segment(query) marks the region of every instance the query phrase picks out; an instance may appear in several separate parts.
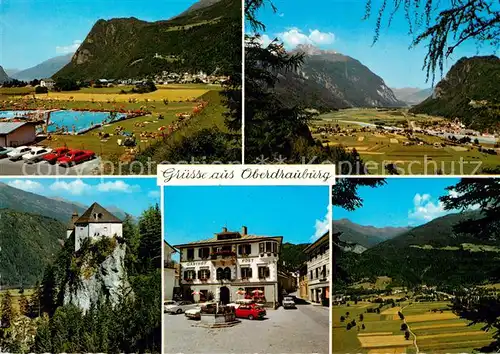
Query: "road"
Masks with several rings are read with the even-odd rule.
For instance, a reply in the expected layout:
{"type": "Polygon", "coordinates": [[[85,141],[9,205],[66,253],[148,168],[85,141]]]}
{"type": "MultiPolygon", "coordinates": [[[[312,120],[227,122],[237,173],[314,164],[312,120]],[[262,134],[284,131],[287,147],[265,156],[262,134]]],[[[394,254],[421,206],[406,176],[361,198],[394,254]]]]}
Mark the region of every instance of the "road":
{"type": "Polygon", "coordinates": [[[67,176],[90,175],[94,173],[92,171],[99,167],[100,161],[98,158],[90,161],[85,162],[75,166],[67,168],[56,165],[52,165],[46,162],[40,162],[32,164],[25,164],[22,160],[13,162],[5,158],[0,160],[0,176],[31,176],[35,175],[42,176],[67,176]]]}
{"type": "Polygon", "coordinates": [[[305,354],[318,353],[325,354],[329,353],[329,308],[308,304],[304,305],[297,305],[297,309],[290,309],[286,310],[281,307],[276,310],[267,310],[267,317],[263,320],[253,320],[241,319],[241,323],[233,327],[216,329],[210,329],[197,326],[197,321],[189,320],[183,315],[164,315],[164,354],[183,353],[195,354],[200,353],[220,354],[235,353],[284,353],[305,354]]]}

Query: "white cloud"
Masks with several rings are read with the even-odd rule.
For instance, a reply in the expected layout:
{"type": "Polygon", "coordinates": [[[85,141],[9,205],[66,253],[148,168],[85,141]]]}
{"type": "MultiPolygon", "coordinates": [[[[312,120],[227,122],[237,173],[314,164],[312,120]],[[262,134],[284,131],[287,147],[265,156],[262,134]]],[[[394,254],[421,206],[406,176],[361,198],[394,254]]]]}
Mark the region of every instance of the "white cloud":
{"type": "Polygon", "coordinates": [[[67,54],[76,52],[77,48],[78,49],[82,42],[81,40],[74,40],[72,44],[64,46],[56,46],[56,53],[61,54],[67,54]]]}
{"type": "Polygon", "coordinates": [[[264,35],[260,35],[259,39],[258,37],[258,43],[259,41],[262,47],[267,47],[273,40],[266,34],[262,34],[264,35]]]}
{"type": "Polygon", "coordinates": [[[51,184],[49,188],[53,191],[58,192],[64,192],[68,193],[72,195],[82,195],[92,190],[92,187],[81,180],[79,179],[70,182],[62,181],[57,181],[51,184]]]}
{"type": "Polygon", "coordinates": [[[14,181],[9,181],[7,184],[12,187],[15,188],[23,190],[29,192],[34,192],[42,190],[43,188],[42,184],[38,182],[31,180],[12,180],[14,181]]]}
{"type": "Polygon", "coordinates": [[[326,45],[331,44],[335,41],[335,35],[331,32],[321,32],[319,29],[309,30],[309,34],[304,33],[301,29],[296,28],[292,28],[287,31],[279,33],[279,37],[283,42],[286,47],[291,49],[295,48],[298,44],[310,44],[318,46],[326,45]]]}
{"type": "Polygon", "coordinates": [[[156,199],[160,198],[160,192],[156,190],[153,190],[149,192],[148,195],[149,198],[156,199]]]}
{"type": "Polygon", "coordinates": [[[140,186],[138,185],[130,185],[121,180],[116,180],[118,181],[110,182],[103,182],[97,185],[97,190],[101,192],[120,192],[129,193],[136,192],[140,190],[140,186]]]}
{"type": "Polygon", "coordinates": [[[329,232],[331,223],[331,214],[332,210],[330,205],[327,209],[327,212],[325,216],[322,220],[316,220],[315,223],[315,232],[313,236],[311,238],[312,243],[321,237],[327,232],[329,232]]]}

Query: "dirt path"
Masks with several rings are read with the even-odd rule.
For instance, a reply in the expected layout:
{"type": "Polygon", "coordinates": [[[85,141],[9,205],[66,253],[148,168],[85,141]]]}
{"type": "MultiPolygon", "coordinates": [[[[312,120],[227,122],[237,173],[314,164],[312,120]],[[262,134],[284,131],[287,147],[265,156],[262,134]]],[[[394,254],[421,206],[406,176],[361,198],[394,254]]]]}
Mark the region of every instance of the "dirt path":
{"type": "MultiPolygon", "coordinates": [[[[407,328],[411,335],[413,335],[413,345],[414,345],[416,350],[416,354],[419,354],[419,349],[417,343],[417,338],[416,334],[412,331],[409,325],[406,321],[406,315],[403,320],[404,322],[407,326],[407,328]]],[[[411,305],[407,305],[401,308],[401,313],[403,313],[404,308],[405,308],[411,305]]]]}

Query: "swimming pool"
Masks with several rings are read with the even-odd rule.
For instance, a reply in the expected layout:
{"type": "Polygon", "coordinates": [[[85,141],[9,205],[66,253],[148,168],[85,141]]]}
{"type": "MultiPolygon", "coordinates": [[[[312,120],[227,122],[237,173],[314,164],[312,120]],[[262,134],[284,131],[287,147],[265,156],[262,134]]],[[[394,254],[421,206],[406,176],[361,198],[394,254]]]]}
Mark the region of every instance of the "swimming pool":
{"type": "MultiPolygon", "coordinates": [[[[117,113],[113,115],[109,112],[96,112],[84,111],[62,110],[50,112],[50,116],[49,125],[47,131],[51,133],[63,131],[68,133],[75,134],[81,133],[99,125],[113,122],[127,116],[123,113],[117,113]]],[[[38,112],[33,110],[34,111],[0,111],[0,118],[12,119],[18,117],[31,113],[38,112]]],[[[45,111],[37,111],[42,113],[45,111]]]]}

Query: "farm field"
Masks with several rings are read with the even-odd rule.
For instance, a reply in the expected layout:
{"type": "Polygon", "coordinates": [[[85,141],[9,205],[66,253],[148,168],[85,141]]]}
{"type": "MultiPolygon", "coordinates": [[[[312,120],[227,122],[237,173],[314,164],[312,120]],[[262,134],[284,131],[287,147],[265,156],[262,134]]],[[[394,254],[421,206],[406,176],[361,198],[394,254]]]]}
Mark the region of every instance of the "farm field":
{"type": "Polygon", "coordinates": [[[461,353],[466,352],[470,353],[490,343],[492,339],[490,334],[481,330],[481,324],[468,326],[468,322],[454,315],[449,309],[450,302],[405,302],[401,304],[402,308],[398,307],[393,308],[387,307],[379,314],[365,312],[370,307],[376,308],[379,305],[364,302],[352,303],[348,306],[333,306],[333,341],[332,346],[333,353],[346,353],[350,352],[374,354],[401,353],[414,353],[415,349],[413,342],[415,336],[411,335],[409,340],[405,340],[403,333],[400,329],[402,322],[396,312],[401,310],[411,331],[415,334],[418,348],[420,353],[461,353]],[[359,332],[356,327],[346,330],[346,324],[355,317],[358,325],[364,323],[366,329],[359,332]],[[346,312],[349,312],[349,319],[343,322],[340,321],[340,316],[346,316],[346,312]],[[364,317],[363,322],[359,322],[359,316],[362,312],[364,317]]]}
{"type": "MultiPolygon", "coordinates": [[[[437,143],[441,145],[445,140],[439,137],[415,132],[416,137],[422,140],[427,145],[404,145],[410,141],[403,133],[384,131],[375,131],[363,128],[362,124],[379,124],[407,129],[414,121],[417,125],[443,121],[443,118],[409,114],[405,110],[381,111],[374,109],[348,109],[322,115],[310,123],[314,138],[318,139],[326,146],[343,146],[349,150],[355,149],[367,166],[369,173],[374,174],[386,174],[385,168],[386,164],[394,164],[400,174],[435,174],[439,172],[450,174],[469,174],[475,171],[480,163],[480,170],[497,167],[500,163],[500,155],[493,155],[478,151],[478,147],[464,145],[456,146],[433,146],[437,143]],[[337,125],[342,129],[357,130],[348,134],[336,134],[315,132],[318,128],[337,125]]],[[[493,148],[493,145],[483,144],[487,148],[493,148]]]]}

